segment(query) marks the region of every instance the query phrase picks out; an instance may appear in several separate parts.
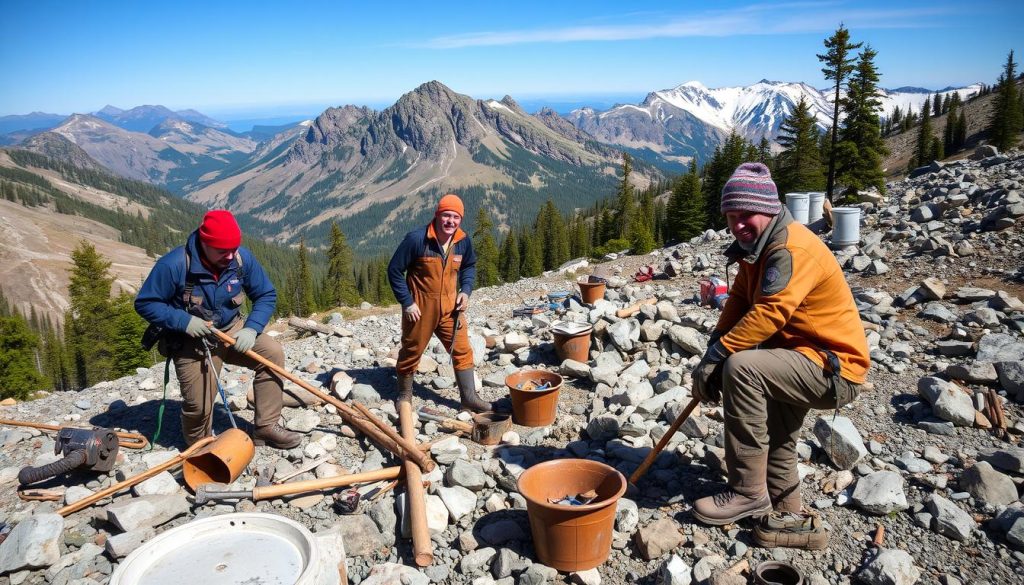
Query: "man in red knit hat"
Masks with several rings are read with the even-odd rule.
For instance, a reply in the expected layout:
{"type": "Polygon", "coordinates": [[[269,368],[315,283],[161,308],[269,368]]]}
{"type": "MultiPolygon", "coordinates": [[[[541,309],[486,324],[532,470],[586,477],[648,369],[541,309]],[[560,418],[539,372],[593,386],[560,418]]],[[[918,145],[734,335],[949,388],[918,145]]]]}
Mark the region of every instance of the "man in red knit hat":
{"type": "Polygon", "coordinates": [[[389,282],[396,298],[403,308],[402,342],[396,367],[400,394],[398,400],[411,400],[414,373],[432,335],[436,335],[446,349],[450,347],[462,409],[478,412],[493,410],[493,405],[479,398],[475,382],[473,354],[464,320],[456,327],[457,316],[467,309],[475,278],[476,257],[469,237],[460,227],[464,214],[464,204],[457,195],[447,194],[440,200],[431,223],[408,233],[393,255],[388,267],[389,282]]]}
{"type": "Polygon", "coordinates": [[[212,210],[206,214],[200,227],[188,237],[186,244],[172,250],[157,261],[143,285],[135,301],[136,311],[151,324],[150,329],[160,332],[159,348],[162,354],[173,360],[182,396],[182,433],[188,445],[212,434],[212,416],[217,392],[217,377],[223,362],[247,367],[255,371],[253,386],[255,410],[253,439],[256,444],[288,449],[300,444],[301,436],[282,427],[279,423],[283,402],[283,381],[268,368],[243,353],[250,350],[280,366],[284,366],[284,353],[280,343],[262,333],[275,309],[277,296],[276,290],[262,267],[247,248],[241,246],[241,231],[233,215],[227,210],[212,210]],[[214,341],[208,344],[216,373],[208,366],[205,340],[213,326],[236,338],[235,352],[214,341]],[[246,317],[239,312],[247,296],[252,302],[252,312],[246,317]]]}

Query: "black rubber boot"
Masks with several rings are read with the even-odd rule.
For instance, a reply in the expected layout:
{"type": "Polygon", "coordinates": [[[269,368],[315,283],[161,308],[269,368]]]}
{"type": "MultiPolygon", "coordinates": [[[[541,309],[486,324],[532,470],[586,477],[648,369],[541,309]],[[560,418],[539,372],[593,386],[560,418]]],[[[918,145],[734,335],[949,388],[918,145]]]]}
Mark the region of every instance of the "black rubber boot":
{"type": "Polygon", "coordinates": [[[413,394],[413,384],[414,380],[412,375],[405,375],[399,374],[397,378],[398,380],[398,385],[399,393],[397,401],[411,401],[413,394]]]}
{"type": "Polygon", "coordinates": [[[478,394],[476,388],[473,368],[455,372],[457,385],[459,386],[461,409],[479,413],[493,411],[493,405],[490,403],[481,399],[478,394]]]}

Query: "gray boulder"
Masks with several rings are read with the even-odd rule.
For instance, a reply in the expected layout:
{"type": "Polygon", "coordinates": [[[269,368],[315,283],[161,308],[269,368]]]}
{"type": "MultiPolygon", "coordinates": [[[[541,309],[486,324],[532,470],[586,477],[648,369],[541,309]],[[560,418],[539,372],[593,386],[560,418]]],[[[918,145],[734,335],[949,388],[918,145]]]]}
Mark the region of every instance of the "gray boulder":
{"type": "Polygon", "coordinates": [[[961,487],[970,493],[981,502],[996,506],[1009,504],[1019,499],[1016,486],[1010,477],[995,470],[989,462],[981,461],[966,469],[961,476],[961,487]]]}
{"type": "Polygon", "coordinates": [[[855,505],[871,514],[882,515],[892,512],[905,510],[909,507],[903,488],[903,478],[899,473],[892,471],[877,471],[859,479],[857,483],[851,498],[855,505]]]}
{"type": "Polygon", "coordinates": [[[31,516],[17,524],[0,546],[0,575],[6,574],[25,569],[33,569],[49,567],[60,559],[60,544],[63,536],[64,518],[58,514],[46,513],[31,516]]]}
{"type": "Polygon", "coordinates": [[[933,522],[935,531],[954,540],[963,541],[969,540],[976,523],[972,517],[949,500],[936,494],[932,494],[925,501],[925,505],[934,518],[933,522]]]}
{"type": "Polygon", "coordinates": [[[850,469],[863,457],[868,453],[860,434],[850,419],[840,416],[833,417],[829,416],[819,416],[814,425],[814,431],[815,435],[835,466],[839,469],[850,469]]]}
{"type": "Polygon", "coordinates": [[[919,579],[921,572],[919,568],[915,566],[913,556],[902,550],[882,548],[869,558],[857,574],[858,579],[869,585],[912,585],[919,579]]]}

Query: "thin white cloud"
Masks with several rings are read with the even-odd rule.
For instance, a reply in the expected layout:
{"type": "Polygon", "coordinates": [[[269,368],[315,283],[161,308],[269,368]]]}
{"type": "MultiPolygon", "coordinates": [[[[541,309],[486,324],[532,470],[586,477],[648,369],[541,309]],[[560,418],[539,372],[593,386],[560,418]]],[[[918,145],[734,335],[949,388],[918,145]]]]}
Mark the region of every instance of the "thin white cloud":
{"type": "Polygon", "coordinates": [[[751,5],[727,12],[720,11],[706,12],[692,16],[669,18],[663,15],[649,22],[617,25],[593,25],[502,31],[485,31],[435,37],[419,45],[426,48],[447,49],[470,47],[544,43],[599,42],[692,37],[722,37],[752,35],[771,35],[819,32],[833,30],[841,21],[849,28],[914,28],[937,25],[922,19],[951,13],[951,8],[939,7],[876,9],[841,9],[837,2],[821,3],[793,2],[773,5],[763,4],[751,5]]]}

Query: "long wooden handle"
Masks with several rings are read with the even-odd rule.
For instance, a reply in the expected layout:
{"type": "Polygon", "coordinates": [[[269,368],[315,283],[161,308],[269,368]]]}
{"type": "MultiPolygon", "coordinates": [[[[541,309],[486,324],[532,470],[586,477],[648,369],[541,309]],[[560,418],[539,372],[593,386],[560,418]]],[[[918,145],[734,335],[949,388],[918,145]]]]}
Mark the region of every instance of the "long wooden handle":
{"type": "Polygon", "coordinates": [[[61,515],[65,516],[90,506],[97,502],[126,488],[133,486],[166,470],[181,464],[188,458],[204,447],[216,440],[216,437],[206,437],[198,441],[177,456],[148,470],[98,492],[73,504],[63,507],[55,512],[61,515]]]}
{"type": "Polygon", "coordinates": [[[634,315],[639,312],[642,306],[658,303],[656,298],[650,298],[616,311],[616,316],[619,318],[625,318],[634,315]]]}
{"type": "MultiPolygon", "coordinates": [[[[119,446],[132,449],[141,449],[147,447],[149,442],[144,435],[137,433],[131,433],[115,431],[115,435],[119,438],[119,446]]],[[[0,424],[4,425],[25,427],[53,431],[58,431],[63,427],[55,425],[8,419],[0,419],[0,424]]]]}
{"type": "MultiPolygon", "coordinates": [[[[411,459],[423,470],[429,472],[434,469],[435,464],[430,457],[418,449],[414,442],[409,442],[405,440],[396,441],[380,430],[376,424],[367,423],[359,418],[359,413],[349,405],[334,397],[323,392],[269,360],[251,350],[242,353],[270,369],[279,375],[293,382],[325,402],[333,405],[346,422],[380,445],[403,459],[411,459]]],[[[213,333],[225,344],[229,346],[234,346],[236,340],[230,336],[214,328],[213,333]]]]}
{"type": "MultiPolygon", "coordinates": [[[[399,465],[372,471],[326,478],[317,479],[264,486],[257,486],[252,489],[252,496],[254,501],[266,500],[284,496],[348,486],[355,484],[394,479],[398,478],[402,469],[399,465]]],[[[413,464],[413,468],[420,469],[413,464]]]]}
{"type": "MultiPolygon", "coordinates": [[[[433,547],[428,528],[426,517],[425,492],[423,488],[421,470],[409,461],[404,461],[403,466],[406,473],[406,503],[410,521],[411,533],[413,542],[414,562],[421,567],[429,566],[433,559],[433,547]]],[[[413,410],[411,400],[399,400],[399,419],[402,434],[406,440],[415,441],[416,435],[415,431],[413,410]]]]}
{"type": "Polygon", "coordinates": [[[695,396],[686,407],[682,413],[677,417],[668,430],[662,437],[654,448],[645,458],[639,467],[630,475],[629,482],[635,484],[645,474],[654,461],[683,423],[691,414],[701,401],[695,396]]]}

